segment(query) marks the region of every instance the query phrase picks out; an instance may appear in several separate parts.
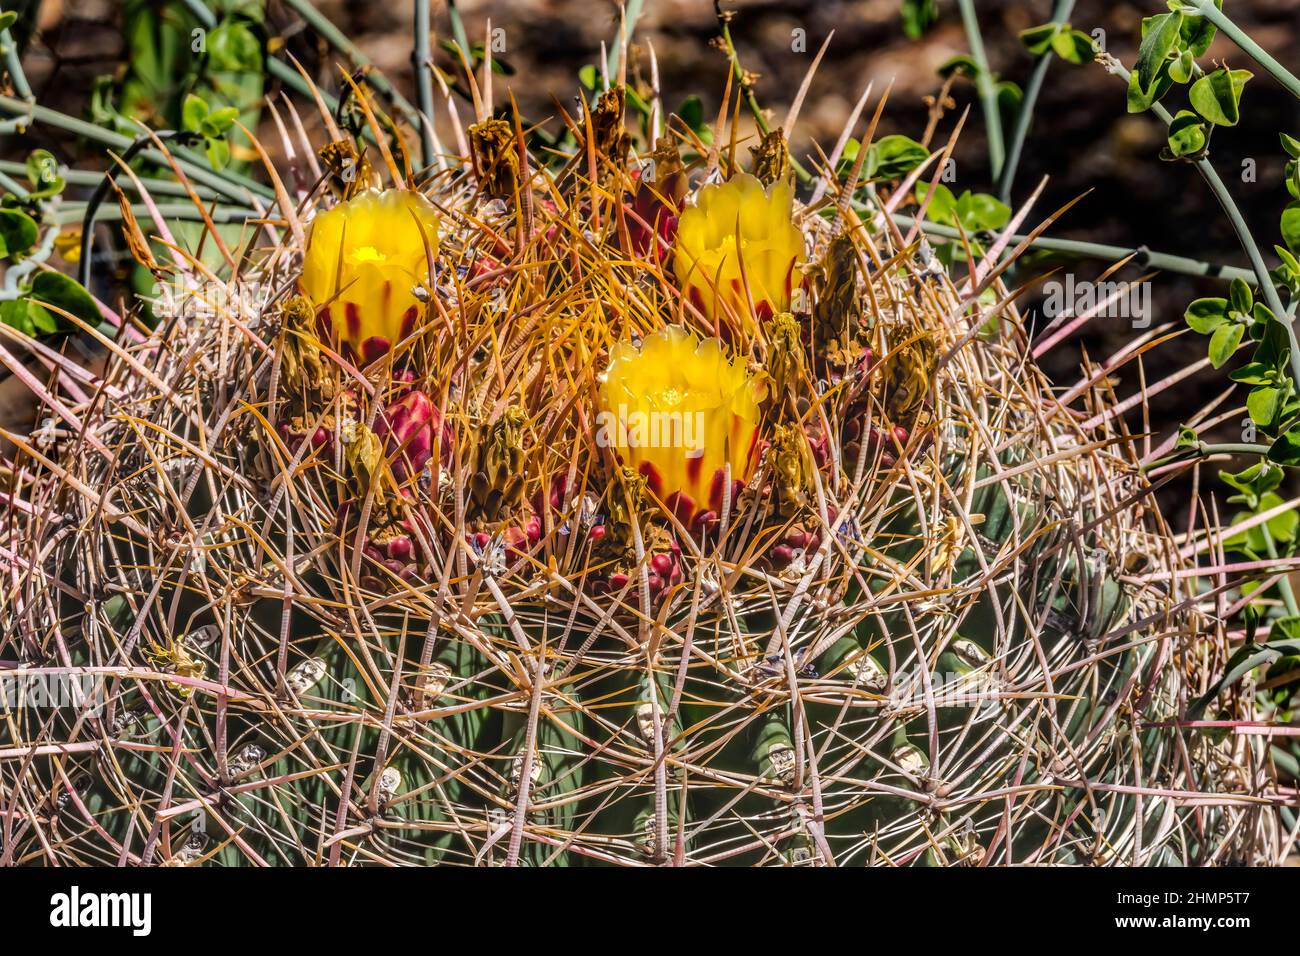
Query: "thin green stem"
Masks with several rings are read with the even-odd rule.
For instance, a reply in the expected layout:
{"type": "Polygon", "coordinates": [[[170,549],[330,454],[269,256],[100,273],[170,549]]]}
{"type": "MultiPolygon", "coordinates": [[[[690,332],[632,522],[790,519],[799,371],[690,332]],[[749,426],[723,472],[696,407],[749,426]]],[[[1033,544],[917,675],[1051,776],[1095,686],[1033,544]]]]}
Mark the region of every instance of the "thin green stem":
{"type": "Polygon", "coordinates": [[[17,42],[8,29],[0,30],[0,50],[3,54],[7,70],[13,83],[13,87],[19,98],[29,103],[34,102],[35,98],[21,65],[21,57],[17,42]]]}
{"type": "Polygon", "coordinates": [[[958,0],[971,54],[978,71],[976,82],[985,119],[989,155],[992,177],[996,180],[1001,174],[1005,158],[1003,134],[996,89],[989,68],[973,0],[958,0]]]}
{"type": "MultiPolygon", "coordinates": [[[[241,203],[247,202],[250,194],[269,200],[274,200],[274,192],[268,187],[248,177],[228,170],[218,173],[212,170],[205,159],[187,150],[177,149],[171,155],[191,179],[208,187],[230,200],[241,203]]],[[[128,148],[133,140],[121,134],[36,104],[26,104],[11,97],[0,95],[0,110],[15,115],[31,115],[34,121],[56,127],[106,146],[119,152],[128,148]]],[[[156,148],[141,152],[141,158],[167,168],[167,159],[156,148]]]]}
{"type": "MultiPolygon", "coordinates": [[[[636,22],[640,15],[644,0],[628,0],[624,7],[623,16],[623,26],[629,42],[634,32],[636,22]]],[[[623,37],[621,36],[608,52],[606,66],[606,75],[614,82],[619,70],[623,37]]]]}
{"type": "MultiPolygon", "coordinates": [[[[155,195],[187,197],[188,193],[182,184],[172,181],[140,177],[140,183],[149,194],[155,195]]],[[[104,172],[71,169],[66,167],[59,170],[59,174],[69,185],[95,187],[103,180],[104,172]]],[[[24,175],[26,171],[25,165],[14,161],[0,160],[0,177],[5,174],[24,175]]],[[[210,200],[218,198],[218,193],[205,186],[192,186],[199,198],[210,200]]],[[[119,182],[119,186],[125,189],[134,191],[136,187],[135,180],[127,179],[119,182]]],[[[6,182],[7,175],[0,183],[6,182]]]]}
{"type": "Polygon", "coordinates": [[[1246,34],[1210,0],[1192,0],[1200,14],[1204,16],[1220,30],[1245,53],[1253,59],[1282,85],[1294,96],[1300,99],[1300,79],[1290,72],[1246,34]]]}
{"type": "Polygon", "coordinates": [[[419,131],[421,139],[423,164],[428,167],[435,162],[435,140],[432,127],[434,112],[434,87],[431,69],[432,52],[430,46],[431,23],[430,0],[414,0],[414,43],[412,56],[419,103],[419,131]]]}
{"type": "MultiPolygon", "coordinates": [[[[202,213],[191,203],[163,203],[155,207],[160,216],[168,220],[204,222],[202,213]]],[[[207,211],[214,224],[237,223],[261,215],[254,210],[229,206],[219,206],[207,211]]],[[[61,224],[80,222],[84,217],[88,204],[77,202],[61,204],[55,212],[55,221],[61,224]]],[[[123,217],[121,208],[115,205],[106,205],[96,211],[95,222],[120,221],[123,217]]],[[[144,219],[152,214],[150,208],[144,204],[132,204],[131,209],[137,219],[144,219]]]]}
{"type": "MultiPolygon", "coordinates": [[[[1016,123],[999,186],[999,196],[1005,202],[1009,202],[1016,174],[1028,132],[1033,120],[1034,109],[1044,83],[1053,56],[1050,46],[1040,57],[1035,65],[1018,113],[1016,123]]],[[[1064,24],[1071,15],[1076,0],[1056,0],[1051,23],[1064,24]]]]}
{"type": "MultiPolygon", "coordinates": [[[[1149,250],[1144,247],[1137,248],[1042,236],[1038,236],[1031,243],[1032,248],[1085,258],[1112,262],[1132,255],[1136,264],[1172,273],[1217,278],[1229,281],[1238,278],[1253,284],[1257,281],[1255,273],[1249,270],[1149,250]]],[[[948,239],[961,239],[962,233],[954,227],[926,221],[921,223],[921,228],[926,234],[948,239]]],[[[916,225],[915,217],[894,214],[893,221],[906,228],[916,225]]],[[[1012,243],[1020,243],[1027,237],[1021,233],[1010,237],[1012,243]]],[[[855,203],[858,208],[871,211],[865,204],[855,203]]]]}
{"type": "Polygon", "coordinates": [[[447,0],[448,14],[452,32],[452,37],[458,48],[462,51],[467,62],[472,62],[471,46],[470,46],[464,24],[455,0],[447,0]]]}

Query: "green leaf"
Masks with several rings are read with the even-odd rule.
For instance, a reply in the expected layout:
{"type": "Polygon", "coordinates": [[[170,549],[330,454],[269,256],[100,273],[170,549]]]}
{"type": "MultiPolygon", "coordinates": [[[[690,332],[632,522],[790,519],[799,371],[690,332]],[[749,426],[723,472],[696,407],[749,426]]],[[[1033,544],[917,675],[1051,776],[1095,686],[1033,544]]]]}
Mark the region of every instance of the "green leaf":
{"type": "Polygon", "coordinates": [[[1186,50],[1170,61],[1169,76],[1175,82],[1181,84],[1189,82],[1194,72],[1195,60],[1191,52],[1186,50]]]}
{"type": "Polygon", "coordinates": [[[1162,64],[1155,81],[1150,88],[1144,88],[1140,85],[1136,71],[1130,72],[1127,96],[1127,110],[1131,113],[1138,113],[1147,110],[1169,90],[1173,82],[1166,64],[1162,64]]]}
{"type": "Polygon", "coordinates": [[[1053,37],[1051,43],[1052,50],[1063,60],[1076,65],[1080,65],[1091,62],[1096,58],[1096,48],[1091,37],[1083,32],[1075,30],[1065,30],[1053,37]]]}
{"type": "Polygon", "coordinates": [[[1297,139],[1285,133],[1279,134],[1283,149],[1294,159],[1300,159],[1300,140],[1297,139]]]}
{"type": "MultiPolygon", "coordinates": [[[[1194,15],[1185,10],[1185,15],[1181,31],[1180,46],[1195,58],[1204,55],[1208,50],[1217,31],[1215,25],[1202,15],[1194,15]]],[[[1215,0],[1216,7],[1221,10],[1223,0],[1215,0]]]]}
{"type": "Polygon", "coordinates": [[[920,143],[904,135],[894,134],[883,137],[871,145],[866,162],[868,178],[895,179],[906,175],[927,158],[928,150],[920,143]]]}
{"type": "Polygon", "coordinates": [[[1300,253],[1300,201],[1288,205],[1281,215],[1280,228],[1283,240],[1287,247],[1294,252],[1300,253]]]}
{"type": "Polygon", "coordinates": [[[957,225],[956,210],[957,201],[951,190],[945,185],[941,183],[935,184],[932,191],[928,183],[917,183],[915,191],[915,195],[918,205],[923,205],[927,196],[931,196],[926,215],[930,221],[953,226],[957,225]]]}
{"type": "Polygon", "coordinates": [[[587,90],[595,90],[598,77],[598,73],[597,68],[593,65],[588,64],[580,68],[578,72],[578,76],[580,81],[587,90]]]}
{"type": "Polygon", "coordinates": [[[1229,70],[1221,68],[1196,81],[1191,87],[1188,94],[1192,105],[1197,111],[1214,125],[1225,126],[1235,126],[1240,119],[1239,104],[1243,88],[1253,74],[1247,70],[1229,70]]]}
{"type": "Polygon", "coordinates": [[[1192,302],[1186,309],[1184,318],[1188,325],[1195,331],[1201,334],[1209,334],[1213,332],[1227,320],[1228,302],[1225,298],[1211,298],[1199,298],[1192,302]]]}
{"type": "Polygon", "coordinates": [[[59,179],[59,165],[55,156],[49,151],[42,149],[37,149],[28,155],[25,164],[26,174],[31,185],[38,188],[59,179]]]}
{"type": "Polygon", "coordinates": [[[1234,370],[1228,375],[1231,380],[1239,383],[1253,385],[1264,384],[1275,380],[1275,370],[1269,366],[1259,362],[1250,362],[1238,369],[1234,370]]]}
{"type": "Polygon", "coordinates": [[[14,260],[25,253],[36,244],[39,233],[37,222],[25,213],[16,209],[0,208],[0,258],[7,257],[14,260]]]}
{"type": "Polygon", "coordinates": [[[26,335],[33,336],[37,333],[29,313],[29,308],[33,305],[24,299],[0,300],[0,323],[16,329],[26,335]]]}
{"type": "Polygon", "coordinates": [[[203,122],[209,113],[209,107],[204,99],[195,94],[191,93],[186,96],[182,106],[182,127],[189,132],[199,132],[203,122]]]}
{"type": "Polygon", "coordinates": [[[981,232],[999,229],[1009,221],[1011,213],[1010,207],[988,194],[965,191],[958,200],[955,211],[963,227],[969,232],[981,232]]]}
{"type": "MultiPolygon", "coordinates": [[[[1284,394],[1281,388],[1269,386],[1257,386],[1248,394],[1246,404],[1248,412],[1253,422],[1262,427],[1270,426],[1276,419],[1280,410],[1284,394]]],[[[1214,363],[1212,358],[1212,363],[1217,368],[1222,362],[1214,363]]]]}
{"type": "Polygon", "coordinates": [[[1197,154],[1204,150],[1207,140],[1206,126],[1194,112],[1183,110],[1178,112],[1169,128],[1168,145],[1170,156],[1178,158],[1197,154]]]}
{"type": "Polygon", "coordinates": [[[229,144],[224,139],[208,138],[205,142],[205,153],[213,170],[220,171],[229,164],[231,152],[229,144]]]}
{"type": "Polygon", "coordinates": [[[937,72],[941,77],[946,78],[954,74],[961,75],[971,79],[978,77],[980,69],[973,57],[968,54],[957,54],[947,60],[939,66],[937,72]]]}
{"type": "MultiPolygon", "coordinates": [[[[1297,529],[1300,525],[1300,516],[1293,510],[1288,510],[1278,515],[1266,522],[1268,530],[1275,541],[1289,542],[1294,541],[1297,529]]],[[[1292,637],[1300,636],[1296,634],[1287,634],[1292,637]]]]}
{"type": "Polygon", "coordinates": [[[17,20],[17,13],[13,11],[0,12],[0,31],[7,30],[15,24],[17,20]]]}
{"type": "MultiPolygon", "coordinates": [[[[90,325],[97,327],[102,321],[102,315],[98,306],[88,291],[76,281],[60,272],[46,271],[38,274],[33,281],[30,296],[31,300],[37,303],[53,306],[78,318],[90,325]]],[[[60,322],[67,321],[59,317],[60,322]]]]}
{"type": "Polygon", "coordinates": [[[1150,90],[1155,82],[1159,71],[1164,65],[1175,44],[1179,40],[1183,17],[1181,12],[1170,12],[1146,19],[1143,23],[1143,37],[1139,48],[1135,71],[1137,75],[1139,88],[1143,91],[1150,90]]]}
{"type": "Polygon", "coordinates": [[[1181,450],[1188,449],[1195,449],[1199,448],[1200,441],[1196,431],[1192,428],[1184,425],[1180,425],[1175,445],[1175,449],[1181,450]]]}
{"type": "Polygon", "coordinates": [[[1246,333],[1246,327],[1238,322],[1230,322],[1219,326],[1210,337],[1210,364],[1217,368],[1222,368],[1224,363],[1228,361],[1241,343],[1241,337],[1246,333]]]}
{"type": "Polygon", "coordinates": [[[1268,452],[1269,459],[1280,464],[1290,466],[1300,465],[1300,428],[1296,428],[1283,434],[1272,443],[1268,452]]]}
{"type": "Polygon", "coordinates": [[[687,127],[698,134],[705,126],[704,111],[702,103],[699,97],[695,95],[691,95],[684,100],[678,109],[677,114],[687,127]]]}
{"type": "Polygon", "coordinates": [[[232,128],[239,115],[239,109],[232,106],[219,109],[210,113],[201,125],[204,135],[212,137],[222,137],[232,128]]]}
{"type": "Polygon", "coordinates": [[[916,40],[920,38],[930,26],[937,22],[938,14],[935,0],[903,0],[900,11],[904,33],[909,39],[916,40]]]}
{"type": "Polygon", "coordinates": [[[261,44],[257,37],[247,25],[239,21],[227,20],[209,32],[207,46],[210,68],[219,72],[260,72],[262,65],[262,53],[261,44]]]}
{"type": "Polygon", "coordinates": [[[1061,31],[1061,24],[1049,23],[1044,24],[1021,31],[1019,35],[1022,42],[1030,53],[1037,56],[1046,53],[1052,46],[1054,37],[1061,31]]]}
{"type": "Polygon", "coordinates": [[[1242,278],[1234,278],[1230,284],[1230,294],[1229,298],[1233,309],[1240,314],[1247,315],[1251,313],[1254,301],[1253,294],[1249,285],[1242,278]]]}

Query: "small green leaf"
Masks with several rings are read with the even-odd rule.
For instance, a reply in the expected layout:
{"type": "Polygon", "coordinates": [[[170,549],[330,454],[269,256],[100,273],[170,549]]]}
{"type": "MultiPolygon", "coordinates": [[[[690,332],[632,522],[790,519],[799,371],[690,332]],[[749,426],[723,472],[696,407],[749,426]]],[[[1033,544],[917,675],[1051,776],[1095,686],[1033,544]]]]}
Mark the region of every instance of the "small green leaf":
{"type": "Polygon", "coordinates": [[[1243,88],[1253,75],[1247,70],[1229,70],[1221,68],[1196,81],[1191,87],[1188,94],[1192,105],[1199,113],[1212,123],[1219,126],[1235,126],[1240,118],[1239,104],[1243,88]]]}
{"type": "MultiPolygon", "coordinates": [[[[1206,53],[1217,31],[1215,25],[1202,15],[1192,15],[1190,11],[1184,10],[1185,16],[1181,31],[1180,46],[1194,57],[1200,57],[1206,53]]],[[[1222,9],[1222,0],[1215,0],[1216,7],[1222,9]]]]}
{"type": "MultiPolygon", "coordinates": [[[[1270,426],[1276,420],[1284,394],[1282,389],[1269,386],[1257,386],[1251,390],[1247,397],[1247,410],[1253,422],[1262,427],[1270,426]]],[[[1216,368],[1220,366],[1222,362],[1214,363],[1216,368]]]]}
{"type": "Polygon", "coordinates": [[[866,162],[868,178],[895,179],[906,175],[923,162],[929,154],[927,149],[920,143],[904,135],[894,134],[883,137],[871,145],[866,162]]]}
{"type": "Polygon", "coordinates": [[[705,125],[703,105],[699,97],[694,94],[686,98],[678,109],[677,114],[689,129],[698,133],[703,129],[705,125]]]}
{"type": "Polygon", "coordinates": [[[1227,320],[1228,302],[1225,298],[1202,298],[1194,301],[1187,307],[1184,317],[1188,325],[1195,331],[1201,334],[1209,334],[1213,332],[1227,320]]]}
{"type": "Polygon", "coordinates": [[[1019,35],[1022,42],[1030,53],[1036,56],[1044,54],[1052,47],[1053,39],[1061,30],[1061,25],[1056,23],[1047,23],[1024,30],[1019,35]]]}
{"type": "Polygon", "coordinates": [[[17,20],[17,13],[13,11],[0,12],[0,31],[8,30],[17,20]]]}
{"type": "Polygon", "coordinates": [[[1252,385],[1263,384],[1274,380],[1274,370],[1269,366],[1259,362],[1252,362],[1230,372],[1229,377],[1232,381],[1252,385]]]}
{"type": "Polygon", "coordinates": [[[223,139],[209,138],[205,140],[205,153],[213,169],[219,172],[229,164],[231,151],[229,144],[223,139]]]}
{"type": "Polygon", "coordinates": [[[1279,134],[1283,149],[1294,159],[1300,159],[1300,140],[1297,139],[1285,133],[1279,134]]]}
{"type": "Polygon", "coordinates": [[[1144,88],[1140,85],[1136,71],[1130,72],[1127,96],[1127,111],[1131,113],[1138,113],[1147,110],[1165,94],[1172,85],[1173,81],[1169,74],[1167,64],[1162,64],[1160,68],[1155,81],[1150,88],[1144,88]]]}
{"type": "MultiPolygon", "coordinates": [[[[55,307],[76,317],[92,326],[98,326],[102,320],[102,315],[97,304],[87,290],[76,281],[60,272],[46,271],[38,274],[33,281],[30,296],[32,302],[55,307]]],[[[60,322],[66,321],[59,317],[60,322]]]]}
{"type": "Polygon", "coordinates": [[[1176,442],[1174,447],[1179,450],[1190,449],[1195,449],[1199,447],[1199,437],[1194,429],[1184,425],[1180,425],[1176,442]]]}
{"type": "Polygon", "coordinates": [[[1181,84],[1189,82],[1194,73],[1195,60],[1190,51],[1185,50],[1170,62],[1169,75],[1174,82],[1181,84]]]}
{"type": "Polygon", "coordinates": [[[1209,345],[1209,357],[1212,366],[1217,369],[1223,366],[1234,353],[1239,345],[1245,330],[1245,326],[1238,323],[1224,323],[1215,330],[1211,337],[1209,345]]]}
{"type": "Polygon", "coordinates": [[[198,133],[201,129],[202,123],[209,113],[209,107],[205,100],[191,92],[185,98],[182,108],[182,126],[186,131],[198,133]]]}
{"type": "Polygon", "coordinates": [[[580,81],[587,90],[595,90],[598,77],[598,73],[597,68],[593,65],[589,64],[579,68],[578,75],[580,81]]]}
{"type": "Polygon", "coordinates": [[[1241,278],[1234,278],[1230,284],[1230,300],[1232,308],[1238,313],[1245,315],[1249,314],[1252,310],[1254,299],[1250,286],[1241,278]]]}
{"type": "MultiPolygon", "coordinates": [[[[938,182],[934,187],[926,215],[933,222],[949,225],[957,225],[956,210],[957,201],[952,192],[947,186],[938,182]]],[[[923,205],[927,196],[931,194],[929,183],[918,183],[915,190],[916,200],[919,205],[923,205]]]]}
{"type": "Polygon", "coordinates": [[[1155,82],[1159,71],[1164,64],[1179,38],[1183,15],[1179,12],[1170,12],[1146,19],[1143,23],[1143,36],[1138,53],[1135,72],[1137,75],[1139,88],[1144,91],[1150,90],[1155,82]]]}
{"type": "Polygon", "coordinates": [[[961,75],[971,79],[978,77],[980,70],[974,58],[968,54],[959,54],[950,58],[940,65],[937,72],[941,77],[946,78],[954,74],[961,75]]]}
{"type": "Polygon", "coordinates": [[[1204,150],[1207,140],[1206,127],[1197,115],[1190,111],[1184,110],[1178,112],[1169,128],[1168,145],[1170,156],[1178,158],[1197,154],[1204,150]]]}
{"type": "Polygon", "coordinates": [[[916,40],[920,38],[930,26],[937,22],[938,14],[935,0],[903,0],[900,10],[904,33],[909,39],[916,40]]]}
{"type": "Polygon", "coordinates": [[[988,194],[965,191],[957,201],[956,213],[963,227],[970,232],[981,232],[999,229],[1009,221],[1011,213],[1010,207],[988,194]]]}
{"type": "Polygon", "coordinates": [[[1080,65],[1091,62],[1095,59],[1096,51],[1092,38],[1083,32],[1075,30],[1063,30],[1052,38],[1051,47],[1058,57],[1065,61],[1076,65],[1080,65]]]}
{"type": "Polygon", "coordinates": [[[1282,213],[1280,224],[1281,235],[1287,247],[1294,252],[1300,253],[1300,202],[1292,202],[1282,213]]]}
{"type": "Polygon", "coordinates": [[[23,255],[36,244],[39,234],[39,230],[36,221],[20,210],[8,208],[0,208],[0,258],[7,257],[14,260],[23,255]]]}
{"type": "Polygon", "coordinates": [[[220,137],[226,135],[233,126],[239,115],[239,110],[233,106],[219,109],[210,113],[201,125],[204,135],[212,137],[220,137]]]}

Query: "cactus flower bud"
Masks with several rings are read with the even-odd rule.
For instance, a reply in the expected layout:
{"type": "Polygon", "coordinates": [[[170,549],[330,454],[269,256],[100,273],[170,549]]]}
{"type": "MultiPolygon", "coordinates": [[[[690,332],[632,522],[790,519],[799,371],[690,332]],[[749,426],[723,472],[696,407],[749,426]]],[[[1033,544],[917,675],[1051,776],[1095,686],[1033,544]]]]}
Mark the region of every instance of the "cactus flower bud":
{"type": "Polygon", "coordinates": [[[793,186],[789,178],[776,182],[766,191],[758,178],[742,173],[723,183],[702,187],[694,206],[683,211],[678,222],[674,268],[683,291],[710,321],[720,325],[724,320],[750,331],[756,330],[757,322],[789,309],[798,266],[804,258],[804,238],[792,220],[793,186]]]}
{"type": "Polygon", "coordinates": [[[420,194],[403,188],[383,191],[367,191],[316,216],[310,227],[299,290],[315,306],[320,323],[340,346],[367,363],[379,358],[414,329],[423,307],[416,291],[429,282],[429,251],[437,254],[439,220],[431,204],[420,194]]]}
{"type": "Polygon", "coordinates": [[[393,476],[400,487],[422,472],[432,456],[435,440],[440,442],[442,462],[446,464],[449,459],[451,440],[450,427],[443,421],[440,411],[422,390],[412,389],[399,400],[390,404],[376,423],[375,433],[383,442],[393,476]]]}

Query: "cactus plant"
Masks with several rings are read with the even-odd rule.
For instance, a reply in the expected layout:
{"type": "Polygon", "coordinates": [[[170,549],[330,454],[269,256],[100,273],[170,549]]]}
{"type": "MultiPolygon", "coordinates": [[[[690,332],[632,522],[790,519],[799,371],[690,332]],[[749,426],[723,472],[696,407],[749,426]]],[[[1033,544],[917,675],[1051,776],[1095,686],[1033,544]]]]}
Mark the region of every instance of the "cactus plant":
{"type": "MultiPolygon", "coordinates": [[[[1118,416],[1074,414],[1112,407],[1103,377],[1089,374],[1065,403],[1027,355],[1024,325],[990,246],[973,243],[965,281],[929,267],[921,240],[892,217],[924,167],[878,183],[867,206],[852,201],[868,143],[846,185],[827,173],[821,200],[797,197],[783,137],[768,137],[750,175],[733,148],[706,144],[679,123],[631,138],[618,84],[570,126],[577,146],[558,163],[530,149],[517,116],[497,117],[484,89],[465,158],[415,172],[358,88],[373,140],[289,144],[285,168],[266,167],[279,199],[244,256],[219,273],[182,254],[158,270],[157,329],[113,343],[103,376],[58,376],[44,397],[61,424],[49,442],[19,441],[6,480],[0,660],[97,678],[97,695],[82,705],[11,722],[0,788],[22,815],[7,820],[6,862],[174,864],[723,865],[1165,864],[1255,861],[1275,852],[1278,831],[1246,738],[1190,735],[1178,721],[1229,651],[1207,620],[1118,416]],[[356,181],[327,160],[369,149],[356,181]],[[185,307],[194,298],[218,305],[200,317],[185,307]]],[[[1224,706],[1247,719],[1251,700],[1231,697],[1224,706]]]]}

